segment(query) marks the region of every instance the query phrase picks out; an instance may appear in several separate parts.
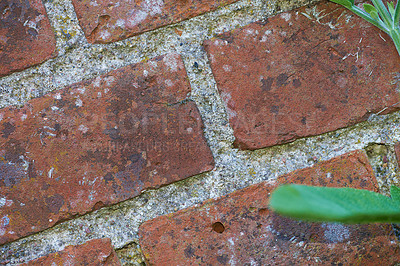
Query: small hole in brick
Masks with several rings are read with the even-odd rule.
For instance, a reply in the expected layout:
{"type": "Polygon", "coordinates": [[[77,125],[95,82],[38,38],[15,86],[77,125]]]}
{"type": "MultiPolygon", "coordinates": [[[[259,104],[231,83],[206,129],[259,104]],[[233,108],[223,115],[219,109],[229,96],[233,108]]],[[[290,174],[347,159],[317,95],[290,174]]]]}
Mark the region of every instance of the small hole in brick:
{"type": "Polygon", "coordinates": [[[212,224],[212,228],[215,232],[219,233],[223,233],[225,230],[225,229],[224,225],[220,222],[214,222],[216,223],[212,224]]]}
{"type": "Polygon", "coordinates": [[[259,211],[259,215],[260,215],[264,216],[268,214],[268,210],[266,208],[263,208],[259,209],[258,213],[259,211]]]}

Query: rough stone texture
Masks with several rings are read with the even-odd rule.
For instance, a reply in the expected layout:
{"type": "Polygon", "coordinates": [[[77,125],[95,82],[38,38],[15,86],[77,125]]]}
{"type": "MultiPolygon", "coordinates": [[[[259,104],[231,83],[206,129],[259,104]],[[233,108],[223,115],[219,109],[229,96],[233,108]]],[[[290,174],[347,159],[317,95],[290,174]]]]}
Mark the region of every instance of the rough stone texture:
{"type": "Polygon", "coordinates": [[[52,29],[44,7],[41,0],[25,0],[21,1],[11,0],[1,0],[0,6],[0,77],[32,66],[40,63],[52,57],[56,56],[56,50],[54,34],[52,29]]]}
{"type": "Polygon", "coordinates": [[[377,184],[367,158],[363,151],[356,151],[318,164],[312,167],[296,171],[278,178],[278,182],[264,182],[233,193],[216,200],[210,200],[199,206],[180,211],[176,213],[156,218],[145,223],[139,228],[140,244],[148,265],[190,265],[199,264],[222,265],[273,265],[290,264],[297,265],[364,264],[373,265],[378,264],[391,265],[400,261],[400,248],[396,242],[389,225],[354,225],[305,223],[284,218],[268,211],[268,195],[277,184],[288,183],[298,183],[325,186],[343,186],[377,190],[377,184]]]}
{"type": "Polygon", "coordinates": [[[33,100],[21,108],[10,107],[0,110],[0,186],[1,204],[0,243],[4,243],[44,229],[76,215],[81,214],[137,196],[145,189],[156,188],[212,169],[214,164],[213,157],[203,135],[203,124],[195,103],[186,99],[190,89],[183,64],[179,55],[169,54],[144,63],[126,67],[33,100]]]}
{"type": "Polygon", "coordinates": [[[45,265],[59,266],[70,265],[96,265],[117,266],[121,264],[112,246],[110,239],[97,239],[89,241],[81,245],[75,246],[70,245],[63,250],[59,252],[53,253],[48,255],[28,262],[21,265],[29,265],[33,266],[36,265],[40,266],[45,265]]]}
{"type": "Polygon", "coordinates": [[[313,8],[302,8],[296,11],[281,14],[262,22],[253,23],[246,27],[225,34],[205,42],[205,46],[218,87],[228,112],[230,123],[234,131],[236,145],[242,149],[255,149],[289,142],[302,137],[316,135],[348,126],[366,120],[371,113],[388,113],[399,109],[398,74],[399,61],[397,52],[389,37],[380,33],[378,29],[335,4],[324,2],[313,8]]]}
{"type": "Polygon", "coordinates": [[[73,0],[73,2],[79,22],[89,42],[94,43],[106,43],[124,39],[137,34],[181,21],[195,16],[208,11],[214,10],[219,7],[231,3],[238,1],[236,0],[208,0],[204,1],[188,0],[181,1],[163,0],[121,1],[117,1],[99,0],[95,2],[87,0],[73,0]]]}

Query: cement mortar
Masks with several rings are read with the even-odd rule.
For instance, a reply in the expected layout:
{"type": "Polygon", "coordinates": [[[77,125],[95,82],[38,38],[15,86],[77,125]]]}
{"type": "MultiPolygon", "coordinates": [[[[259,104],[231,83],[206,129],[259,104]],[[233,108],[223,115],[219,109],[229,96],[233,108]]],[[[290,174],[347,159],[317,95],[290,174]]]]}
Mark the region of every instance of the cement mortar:
{"type": "Polygon", "coordinates": [[[399,181],[393,145],[400,140],[400,112],[383,116],[372,115],[368,121],[349,128],[339,130],[318,136],[298,140],[292,143],[254,151],[240,151],[232,147],[234,139],[232,130],[229,125],[226,112],[218,93],[207,57],[201,45],[203,41],[223,32],[229,31],[275,14],[317,1],[306,0],[268,1],[257,1],[244,0],[189,20],[111,44],[101,45],[92,45],[87,42],[78,24],[72,5],[69,1],[54,0],[44,2],[55,31],[59,56],[40,65],[0,79],[0,107],[11,105],[22,105],[30,99],[83,80],[93,78],[114,69],[170,52],[177,52],[182,55],[192,88],[191,99],[196,102],[205,124],[205,135],[215,158],[216,166],[214,170],[155,190],[150,190],[133,199],[94,212],[63,223],[47,230],[0,247],[0,262],[19,263],[39,257],[62,249],[69,245],[76,245],[95,238],[110,237],[124,265],[138,265],[143,262],[138,245],[138,227],[144,221],[194,205],[211,198],[216,198],[247,186],[267,180],[274,180],[279,176],[297,169],[311,166],[317,162],[330,159],[355,149],[366,149],[383,191],[387,192],[388,186],[399,181]]]}

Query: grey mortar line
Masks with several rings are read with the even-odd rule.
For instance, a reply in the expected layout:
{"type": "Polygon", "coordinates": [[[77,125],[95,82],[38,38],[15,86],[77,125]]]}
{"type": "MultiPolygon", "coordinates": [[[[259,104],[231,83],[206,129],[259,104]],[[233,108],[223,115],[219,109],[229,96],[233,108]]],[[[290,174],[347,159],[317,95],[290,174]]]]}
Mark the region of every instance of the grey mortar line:
{"type": "MultiPolygon", "coordinates": [[[[225,23],[233,17],[237,18],[237,10],[241,7],[251,8],[255,2],[263,6],[263,2],[242,1],[217,11],[152,32],[128,39],[122,43],[147,39],[144,55],[133,52],[128,59],[122,60],[124,65],[141,61],[144,56],[150,58],[171,51],[176,51],[182,55],[192,88],[191,99],[197,103],[205,124],[205,134],[216,161],[216,167],[214,171],[193,177],[156,190],[150,190],[131,200],[80,217],[39,233],[2,246],[0,252],[2,257],[10,251],[10,259],[15,263],[36,258],[61,249],[70,244],[79,244],[94,238],[110,237],[115,247],[120,248],[137,241],[137,231],[140,223],[152,218],[197,204],[210,198],[216,198],[252,184],[267,180],[300,168],[310,166],[317,161],[326,160],[352,150],[365,148],[369,143],[384,143],[392,145],[399,140],[399,114],[378,117],[373,115],[369,122],[365,122],[351,128],[344,129],[318,136],[299,140],[289,144],[255,151],[239,151],[232,148],[233,136],[232,131],[227,122],[227,116],[217,91],[207,58],[200,45],[202,41],[216,34],[229,30],[225,23]],[[164,44],[153,49],[150,42],[158,37],[176,38],[172,30],[177,27],[183,29],[182,46],[164,44]],[[220,25],[220,29],[208,30],[209,24],[220,25]],[[200,71],[193,68],[194,61],[198,63],[200,71]],[[195,35],[197,42],[191,40],[195,35]],[[197,26],[202,30],[196,32],[197,26]],[[215,21],[209,22],[212,17],[215,21]]],[[[248,24],[261,18],[245,13],[238,23],[235,19],[231,29],[248,24]]],[[[120,66],[112,63],[109,69],[95,69],[84,78],[90,78],[120,66]]],[[[21,80],[36,74],[29,70],[11,75],[20,75],[21,80]]],[[[82,51],[77,47],[63,55],[81,55],[82,51]]],[[[112,44],[112,52],[130,50],[126,47],[118,48],[118,44],[112,44]]],[[[57,89],[81,80],[72,81],[69,79],[65,85],[53,87],[57,89]]],[[[110,45],[93,45],[97,50],[110,45]]],[[[42,93],[53,90],[51,83],[42,93]]],[[[112,61],[113,57],[106,54],[103,58],[112,61]]],[[[93,53],[97,56],[103,53],[93,53]]]]}

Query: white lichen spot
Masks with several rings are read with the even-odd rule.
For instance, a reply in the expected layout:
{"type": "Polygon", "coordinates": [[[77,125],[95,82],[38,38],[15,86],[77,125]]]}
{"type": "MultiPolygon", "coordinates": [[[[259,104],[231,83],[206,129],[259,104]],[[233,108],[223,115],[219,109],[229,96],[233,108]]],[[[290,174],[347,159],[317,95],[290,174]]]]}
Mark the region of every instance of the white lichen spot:
{"type": "Polygon", "coordinates": [[[56,111],[60,109],[56,106],[52,106],[51,109],[52,111],[56,111]]]}
{"type": "Polygon", "coordinates": [[[98,91],[97,96],[99,99],[102,95],[102,93],[100,92],[99,93],[98,91]]]}
{"type": "Polygon", "coordinates": [[[6,198],[4,197],[5,198],[0,198],[0,208],[5,206],[6,202],[6,198]]]}
{"type": "Polygon", "coordinates": [[[342,242],[350,237],[350,232],[348,228],[344,225],[340,224],[333,224],[329,223],[331,224],[324,224],[321,226],[327,229],[324,232],[324,236],[327,241],[334,243],[342,242]]]}
{"type": "Polygon", "coordinates": [[[266,30],[260,41],[261,42],[266,42],[268,38],[268,36],[272,34],[272,31],[270,30],[266,30]]]}
{"type": "Polygon", "coordinates": [[[147,12],[152,16],[156,15],[157,14],[161,14],[164,6],[164,4],[163,0],[146,0],[141,3],[141,5],[142,9],[147,12]]]}
{"type": "Polygon", "coordinates": [[[104,30],[100,32],[100,37],[101,39],[106,40],[110,38],[111,36],[110,32],[108,30],[104,30]]]}
{"type": "Polygon", "coordinates": [[[100,87],[101,81],[101,77],[96,77],[92,83],[93,87],[97,88],[100,87]]]}
{"type": "Polygon", "coordinates": [[[174,81],[173,83],[170,79],[166,79],[165,82],[165,83],[168,87],[172,87],[174,85],[174,81]]]}
{"type": "Polygon", "coordinates": [[[170,71],[176,72],[180,66],[178,63],[178,55],[176,54],[167,54],[163,59],[164,64],[167,66],[170,71]]]}
{"type": "Polygon", "coordinates": [[[332,177],[332,173],[328,172],[326,175],[326,178],[330,179],[332,177]]]}
{"type": "Polygon", "coordinates": [[[88,133],[86,132],[90,129],[89,128],[82,124],[82,126],[81,124],[78,128],[79,131],[82,131],[82,133],[88,133]]]}
{"type": "Polygon", "coordinates": [[[106,87],[104,90],[104,93],[108,93],[109,91],[108,87],[107,89],[106,87]]]}
{"type": "Polygon", "coordinates": [[[62,98],[60,93],[56,93],[54,96],[55,99],[59,100],[63,99],[62,98]]]}
{"type": "Polygon", "coordinates": [[[148,77],[148,71],[146,70],[143,71],[143,76],[146,77],[148,77]]]}
{"type": "Polygon", "coordinates": [[[192,133],[193,132],[193,128],[189,127],[185,130],[189,133],[192,133]]]}
{"type": "Polygon", "coordinates": [[[121,19],[119,19],[117,20],[115,25],[118,27],[123,28],[125,28],[125,22],[126,24],[125,20],[121,19]]]}
{"type": "Polygon", "coordinates": [[[232,66],[228,65],[224,65],[223,67],[224,71],[229,72],[231,72],[232,68],[232,66]]]}
{"type": "Polygon", "coordinates": [[[52,176],[54,171],[54,167],[53,167],[49,170],[48,175],[48,177],[51,178],[52,178],[52,176]]]}
{"type": "Polygon", "coordinates": [[[255,30],[250,28],[245,30],[246,35],[252,35],[256,34],[255,30]]]}
{"type": "Polygon", "coordinates": [[[158,65],[156,61],[150,61],[149,60],[148,65],[152,70],[156,69],[158,65]]]}
{"type": "Polygon", "coordinates": [[[286,21],[286,22],[290,20],[291,18],[291,14],[289,13],[283,13],[279,16],[286,21]]]}
{"type": "Polygon", "coordinates": [[[82,107],[83,105],[83,103],[81,99],[79,98],[77,98],[75,102],[75,105],[79,107],[82,107]]]}
{"type": "Polygon", "coordinates": [[[104,79],[105,81],[107,86],[111,86],[112,84],[115,80],[115,78],[113,76],[109,76],[104,79]]]}
{"type": "Polygon", "coordinates": [[[4,117],[4,114],[2,113],[0,113],[0,121],[2,121],[4,117]]]}
{"type": "Polygon", "coordinates": [[[156,171],[155,169],[151,171],[149,175],[151,176],[149,177],[153,177],[157,175],[158,174],[157,169],[156,171]]]}
{"type": "Polygon", "coordinates": [[[10,220],[8,216],[6,215],[4,216],[0,219],[0,228],[4,228],[9,225],[10,220]]]}
{"type": "Polygon", "coordinates": [[[149,14],[141,10],[133,10],[133,12],[131,16],[127,19],[127,26],[131,28],[132,28],[136,26],[142,22],[147,18],[148,15],[149,14]]]}
{"type": "Polygon", "coordinates": [[[22,121],[26,120],[27,116],[26,114],[22,114],[21,117],[21,121],[22,121]]]}
{"type": "Polygon", "coordinates": [[[82,87],[80,88],[77,89],[77,90],[80,94],[84,94],[86,90],[86,88],[82,87]]]}

